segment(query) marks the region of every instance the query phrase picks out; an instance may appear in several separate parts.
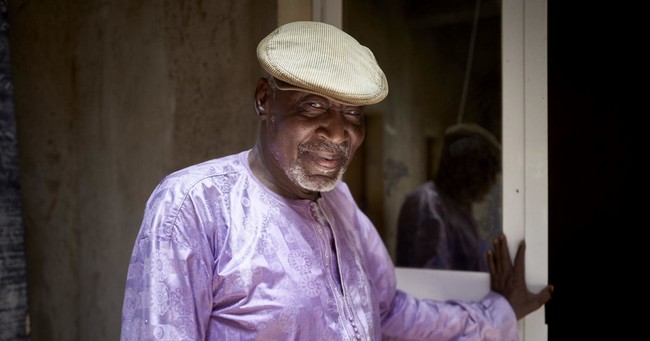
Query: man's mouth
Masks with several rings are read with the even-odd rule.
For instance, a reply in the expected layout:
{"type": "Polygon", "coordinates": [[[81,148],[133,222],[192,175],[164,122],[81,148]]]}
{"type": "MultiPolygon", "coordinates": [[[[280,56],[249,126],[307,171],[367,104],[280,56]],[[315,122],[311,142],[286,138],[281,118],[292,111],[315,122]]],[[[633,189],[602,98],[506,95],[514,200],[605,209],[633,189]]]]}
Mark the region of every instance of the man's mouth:
{"type": "Polygon", "coordinates": [[[334,171],[340,168],[341,163],[343,160],[343,155],[326,152],[310,152],[309,154],[314,161],[318,167],[325,171],[334,171]]]}
{"type": "Polygon", "coordinates": [[[324,143],[300,147],[300,154],[313,161],[316,169],[320,172],[329,173],[337,171],[342,168],[347,160],[347,154],[348,148],[344,145],[336,145],[324,143]]]}

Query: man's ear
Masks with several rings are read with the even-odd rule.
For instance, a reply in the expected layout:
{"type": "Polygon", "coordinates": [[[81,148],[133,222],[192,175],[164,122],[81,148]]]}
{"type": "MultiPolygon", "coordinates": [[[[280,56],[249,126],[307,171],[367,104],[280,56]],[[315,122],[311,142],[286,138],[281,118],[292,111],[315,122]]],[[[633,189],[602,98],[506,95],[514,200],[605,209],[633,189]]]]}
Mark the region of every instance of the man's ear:
{"type": "Polygon", "coordinates": [[[269,82],[266,78],[260,78],[257,83],[255,94],[255,110],[258,116],[263,119],[267,118],[268,112],[268,106],[272,97],[273,90],[269,82]]]}

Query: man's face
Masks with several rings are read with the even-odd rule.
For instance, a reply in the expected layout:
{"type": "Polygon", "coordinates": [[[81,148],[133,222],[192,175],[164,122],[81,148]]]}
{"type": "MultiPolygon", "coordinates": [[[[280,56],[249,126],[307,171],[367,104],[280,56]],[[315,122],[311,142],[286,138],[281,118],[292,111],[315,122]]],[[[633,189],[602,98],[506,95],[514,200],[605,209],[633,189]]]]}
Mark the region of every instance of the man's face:
{"type": "Polygon", "coordinates": [[[304,191],[321,192],[333,189],[342,176],[364,138],[365,128],[362,107],[345,105],[315,94],[297,91],[282,91],[272,86],[272,95],[267,106],[268,112],[262,135],[267,145],[267,150],[275,161],[279,172],[273,176],[286,176],[291,183],[304,191]]]}

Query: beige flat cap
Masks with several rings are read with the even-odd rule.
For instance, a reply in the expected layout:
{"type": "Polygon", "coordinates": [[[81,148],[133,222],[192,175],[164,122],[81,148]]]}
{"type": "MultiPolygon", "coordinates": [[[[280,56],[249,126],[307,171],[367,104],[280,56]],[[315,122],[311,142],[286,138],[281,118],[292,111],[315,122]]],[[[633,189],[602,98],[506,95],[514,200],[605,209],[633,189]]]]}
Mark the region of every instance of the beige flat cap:
{"type": "Polygon", "coordinates": [[[327,97],[347,105],[360,106],[374,104],[383,100],[389,94],[387,81],[372,52],[351,36],[334,26],[320,22],[298,21],[280,26],[261,41],[257,48],[257,57],[262,67],[274,78],[279,89],[286,90],[295,90],[308,92],[327,97]]]}

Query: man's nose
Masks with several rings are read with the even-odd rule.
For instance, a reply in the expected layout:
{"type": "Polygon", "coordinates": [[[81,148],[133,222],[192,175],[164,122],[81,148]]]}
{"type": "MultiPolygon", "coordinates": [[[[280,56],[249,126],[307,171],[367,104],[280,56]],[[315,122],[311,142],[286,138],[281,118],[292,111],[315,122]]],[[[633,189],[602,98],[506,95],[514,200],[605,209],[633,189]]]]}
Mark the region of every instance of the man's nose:
{"type": "Polygon", "coordinates": [[[334,143],[340,144],[348,139],[347,127],[348,123],[346,121],[343,113],[334,109],[330,108],[325,114],[321,115],[321,120],[319,130],[320,130],[319,134],[334,143]]]}

